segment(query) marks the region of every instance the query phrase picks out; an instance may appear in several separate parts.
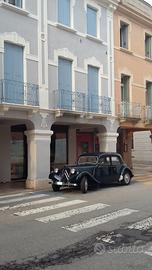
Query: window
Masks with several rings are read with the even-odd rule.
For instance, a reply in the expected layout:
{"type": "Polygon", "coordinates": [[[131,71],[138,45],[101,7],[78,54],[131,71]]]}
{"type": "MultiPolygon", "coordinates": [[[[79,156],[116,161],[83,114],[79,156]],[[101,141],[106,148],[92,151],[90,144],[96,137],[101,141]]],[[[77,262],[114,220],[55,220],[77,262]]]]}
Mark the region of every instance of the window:
{"type": "Polygon", "coordinates": [[[151,58],[151,47],[152,37],[148,34],[146,32],[145,37],[145,57],[150,58],[151,58]]]}
{"type": "Polygon", "coordinates": [[[99,69],[93,66],[89,65],[88,66],[88,110],[91,112],[99,112],[99,69]]]}
{"type": "Polygon", "coordinates": [[[131,107],[130,109],[129,97],[129,93],[130,81],[130,77],[126,75],[122,74],[121,77],[121,113],[122,113],[124,117],[128,117],[130,115],[130,111],[131,107]]]}
{"type": "Polygon", "coordinates": [[[146,84],[146,105],[148,106],[152,106],[152,82],[147,81],[146,84]]]}
{"type": "Polygon", "coordinates": [[[9,103],[16,103],[20,104],[24,103],[24,75],[23,56],[23,47],[18,45],[5,42],[4,45],[4,52],[5,50],[4,57],[4,81],[5,83],[4,88],[5,93],[4,98],[5,96],[5,101],[9,103]]]}
{"type": "Polygon", "coordinates": [[[129,102],[129,90],[130,80],[130,76],[122,74],[121,77],[121,99],[122,103],[123,101],[125,102],[129,102]]]}
{"type": "Polygon", "coordinates": [[[58,62],[58,80],[59,96],[59,100],[58,100],[60,108],[70,110],[72,109],[72,61],[62,58],[59,57],[58,62]]]}
{"type": "Polygon", "coordinates": [[[127,49],[128,49],[128,29],[129,25],[124,22],[121,21],[120,24],[120,47],[127,49]]]}
{"type": "Polygon", "coordinates": [[[22,8],[22,0],[3,0],[6,2],[12,5],[22,8]]]}
{"type": "Polygon", "coordinates": [[[119,157],[115,156],[111,156],[112,165],[120,165],[121,162],[120,161],[119,157]]]}
{"type": "Polygon", "coordinates": [[[71,21],[70,16],[71,16],[70,11],[70,0],[58,0],[58,19],[59,23],[63,24],[64,25],[69,26],[71,25],[71,21]]]}
{"type": "Polygon", "coordinates": [[[89,6],[87,6],[87,34],[92,36],[97,37],[97,10],[89,6]]]}

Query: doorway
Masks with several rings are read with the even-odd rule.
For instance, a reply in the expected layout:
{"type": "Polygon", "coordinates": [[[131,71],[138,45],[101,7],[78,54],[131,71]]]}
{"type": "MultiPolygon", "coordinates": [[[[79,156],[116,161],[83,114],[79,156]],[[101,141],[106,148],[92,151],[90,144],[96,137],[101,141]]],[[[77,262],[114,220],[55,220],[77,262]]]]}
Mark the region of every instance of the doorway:
{"type": "Polygon", "coordinates": [[[93,134],[95,133],[77,133],[76,137],[77,141],[77,158],[80,154],[84,153],[95,152],[99,152],[99,146],[98,137],[93,134]]]}

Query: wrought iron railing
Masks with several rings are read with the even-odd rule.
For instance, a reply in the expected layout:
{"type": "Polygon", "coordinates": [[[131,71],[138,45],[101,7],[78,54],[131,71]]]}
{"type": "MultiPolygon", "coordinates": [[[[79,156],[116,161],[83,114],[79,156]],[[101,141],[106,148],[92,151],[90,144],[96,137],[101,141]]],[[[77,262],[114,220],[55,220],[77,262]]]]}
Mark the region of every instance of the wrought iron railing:
{"type": "Polygon", "coordinates": [[[60,90],[55,90],[54,93],[54,105],[53,103],[54,109],[60,109],[69,111],[82,112],[88,112],[102,114],[111,114],[111,98],[107,97],[100,96],[96,95],[88,95],[82,92],[75,91],[75,92],[70,91],[62,89],[60,90]]]}
{"type": "Polygon", "coordinates": [[[141,104],[137,103],[132,103],[123,101],[119,106],[118,110],[118,114],[120,117],[127,118],[135,118],[140,119],[141,117],[142,112],[142,108],[141,104]]]}
{"type": "Polygon", "coordinates": [[[39,89],[38,85],[29,83],[25,83],[13,80],[2,79],[1,81],[0,79],[0,103],[4,103],[19,104],[35,106],[39,106],[39,89]]]}

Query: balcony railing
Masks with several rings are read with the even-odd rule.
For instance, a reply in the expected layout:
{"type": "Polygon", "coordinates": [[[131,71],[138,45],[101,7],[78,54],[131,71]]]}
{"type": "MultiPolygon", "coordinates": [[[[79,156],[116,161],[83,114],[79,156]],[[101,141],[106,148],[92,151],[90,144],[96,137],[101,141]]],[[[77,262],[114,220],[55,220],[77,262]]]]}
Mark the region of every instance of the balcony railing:
{"type": "Polygon", "coordinates": [[[88,112],[102,114],[111,114],[111,98],[107,97],[100,96],[96,95],[86,95],[85,93],[79,92],[78,91],[72,92],[67,90],[61,89],[63,90],[55,90],[54,93],[54,109],[59,109],[68,111],[83,112],[88,112]]]}
{"type": "Polygon", "coordinates": [[[142,108],[141,104],[137,103],[123,102],[121,102],[120,106],[119,104],[118,113],[119,117],[125,118],[129,118],[140,119],[141,117],[142,112],[142,108]]]}
{"type": "Polygon", "coordinates": [[[17,81],[11,80],[4,79],[0,80],[0,103],[4,103],[17,104],[22,105],[39,106],[39,89],[38,85],[33,84],[29,83],[25,83],[17,81]]]}

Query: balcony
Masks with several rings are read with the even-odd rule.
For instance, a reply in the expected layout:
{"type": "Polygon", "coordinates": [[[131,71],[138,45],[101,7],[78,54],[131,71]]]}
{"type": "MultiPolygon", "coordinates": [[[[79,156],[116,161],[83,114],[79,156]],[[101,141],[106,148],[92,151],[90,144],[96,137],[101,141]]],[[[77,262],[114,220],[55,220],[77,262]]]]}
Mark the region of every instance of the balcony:
{"type": "Polygon", "coordinates": [[[7,80],[3,79],[1,80],[0,81],[0,104],[4,104],[4,103],[16,105],[24,105],[35,106],[39,106],[39,89],[38,85],[33,84],[29,83],[25,83],[17,81],[11,80],[7,80]]]}
{"type": "Polygon", "coordinates": [[[57,110],[61,110],[81,113],[82,112],[93,113],[97,114],[110,115],[111,113],[111,99],[112,98],[95,95],[87,95],[84,93],[76,91],[77,92],[72,92],[67,90],[61,89],[63,90],[55,90],[54,93],[54,100],[53,109],[57,110]]]}
{"type": "Polygon", "coordinates": [[[142,108],[141,104],[137,103],[132,103],[123,101],[118,107],[118,113],[119,117],[125,119],[140,120],[142,116],[141,117],[142,112],[142,108]]]}

